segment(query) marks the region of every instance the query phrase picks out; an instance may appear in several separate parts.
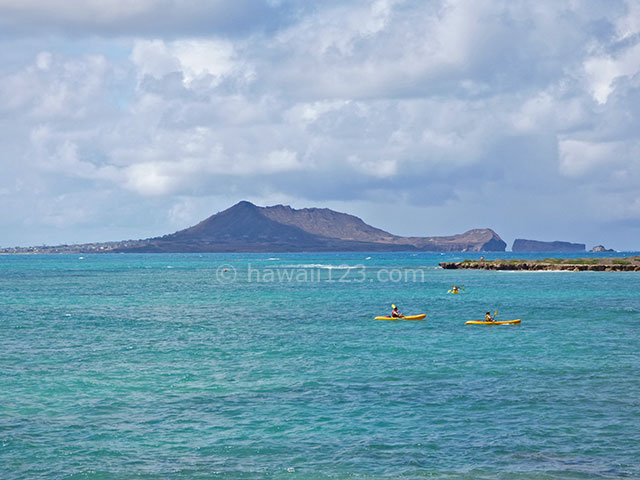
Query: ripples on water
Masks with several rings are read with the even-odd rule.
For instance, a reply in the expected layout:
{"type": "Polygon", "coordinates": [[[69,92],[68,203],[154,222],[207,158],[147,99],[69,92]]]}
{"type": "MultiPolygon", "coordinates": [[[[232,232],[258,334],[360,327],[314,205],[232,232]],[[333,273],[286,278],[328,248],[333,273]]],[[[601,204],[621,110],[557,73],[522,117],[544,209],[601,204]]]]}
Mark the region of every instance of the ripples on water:
{"type": "Polygon", "coordinates": [[[434,254],[357,254],[341,255],[281,254],[274,256],[238,255],[43,256],[0,257],[0,479],[56,478],[75,479],[326,478],[587,479],[640,477],[640,402],[639,362],[640,274],[590,272],[535,275],[506,272],[443,271],[433,267],[451,257],[434,254]],[[248,280],[248,263],[253,269],[302,268],[322,270],[319,281],[262,283],[248,280]],[[523,318],[522,326],[464,327],[465,320],[481,318],[486,310],[498,310],[501,318],[523,318]],[[378,282],[379,269],[423,269],[426,275],[417,282],[378,282]],[[425,322],[375,322],[372,316],[389,313],[392,301],[406,313],[428,313],[425,322]],[[350,265],[348,282],[327,282],[330,266],[350,265]],[[232,265],[237,275],[235,282],[220,282],[215,271],[220,264],[232,265]],[[464,295],[445,294],[452,283],[466,285],[464,295]],[[362,282],[357,266],[367,262],[362,282]]]}

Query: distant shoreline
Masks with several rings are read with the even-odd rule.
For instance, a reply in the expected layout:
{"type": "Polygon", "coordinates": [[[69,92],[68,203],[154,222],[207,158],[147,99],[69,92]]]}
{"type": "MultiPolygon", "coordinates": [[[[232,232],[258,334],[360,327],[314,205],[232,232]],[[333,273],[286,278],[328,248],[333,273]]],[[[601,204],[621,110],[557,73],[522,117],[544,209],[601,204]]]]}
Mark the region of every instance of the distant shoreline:
{"type": "Polygon", "coordinates": [[[519,259],[505,260],[501,259],[495,260],[466,260],[459,262],[440,262],[439,264],[442,268],[451,270],[456,269],[497,270],[522,271],[640,271],[640,256],[633,257],[611,258],[548,258],[541,260],[527,260],[519,259]]]}
{"type": "MultiPolygon", "coordinates": [[[[47,255],[93,255],[116,254],[150,254],[154,255],[165,254],[298,254],[302,253],[309,254],[317,253],[322,254],[335,253],[342,254],[362,253],[377,254],[414,254],[421,253],[442,254],[459,256],[468,252],[455,251],[403,250],[289,250],[285,251],[279,250],[240,250],[218,251],[191,251],[157,252],[132,251],[112,249],[98,250],[79,250],[74,249],[62,250],[52,247],[14,247],[12,248],[0,248],[0,256],[47,255]]],[[[635,254],[631,256],[624,256],[608,258],[600,258],[596,256],[587,258],[547,258],[543,260],[532,259],[528,260],[522,259],[512,259],[486,260],[484,264],[490,264],[486,269],[496,269],[491,266],[497,262],[507,263],[520,262],[528,264],[536,263],[541,264],[548,262],[556,266],[560,262],[584,262],[588,263],[597,260],[614,264],[620,260],[625,260],[633,262],[639,257],[637,249],[627,251],[616,251],[617,254],[635,254]]],[[[446,265],[448,269],[462,268],[479,269],[475,264],[481,261],[468,259],[461,262],[440,262],[446,265]],[[457,264],[473,262],[473,266],[464,267],[460,266],[452,267],[457,264]]],[[[490,255],[498,253],[512,254],[517,252],[506,251],[504,252],[479,251],[471,253],[478,255],[490,255]]],[[[560,252],[527,252],[533,254],[552,254],[560,252]]],[[[599,252],[585,252],[597,255],[599,252]]]]}

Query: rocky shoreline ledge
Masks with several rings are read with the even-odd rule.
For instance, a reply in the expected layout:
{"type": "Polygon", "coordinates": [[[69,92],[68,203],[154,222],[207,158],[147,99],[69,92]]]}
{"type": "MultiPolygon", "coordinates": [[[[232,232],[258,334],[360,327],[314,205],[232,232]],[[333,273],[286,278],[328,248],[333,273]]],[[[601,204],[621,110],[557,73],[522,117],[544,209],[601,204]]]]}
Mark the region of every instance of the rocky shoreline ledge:
{"type": "Polygon", "coordinates": [[[444,269],[470,269],[493,270],[536,271],[640,271],[640,255],[635,257],[617,258],[593,258],[571,259],[559,259],[551,258],[540,260],[524,260],[520,259],[506,260],[493,260],[489,261],[479,260],[465,260],[461,262],[440,262],[439,265],[444,269]]]}

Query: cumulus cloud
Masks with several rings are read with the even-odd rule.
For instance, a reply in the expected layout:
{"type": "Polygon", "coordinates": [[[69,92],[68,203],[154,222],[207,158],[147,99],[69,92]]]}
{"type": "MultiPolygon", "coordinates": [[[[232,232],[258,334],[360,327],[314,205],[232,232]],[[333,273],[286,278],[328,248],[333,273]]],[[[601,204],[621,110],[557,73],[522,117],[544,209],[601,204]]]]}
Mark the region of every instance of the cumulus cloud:
{"type": "Polygon", "coordinates": [[[240,75],[248,80],[251,76],[251,70],[237,59],[233,45],[230,41],[222,40],[211,40],[189,39],[166,43],[161,40],[138,40],[134,43],[131,58],[136,67],[139,76],[143,78],[148,75],[158,79],[172,73],[179,73],[185,86],[193,87],[197,84],[205,88],[211,88],[217,86],[223,79],[232,75],[240,75]]]}
{"type": "Polygon", "coordinates": [[[559,166],[562,173],[571,177],[579,177],[597,171],[601,172],[606,167],[610,170],[627,161],[624,145],[618,142],[596,143],[592,142],[568,139],[559,141],[559,146],[560,162],[559,166]]]}
{"type": "MultiPolygon", "coordinates": [[[[97,212],[109,205],[125,210],[119,232],[129,226],[144,235],[168,222],[174,228],[183,227],[243,197],[258,202],[289,201],[298,206],[319,205],[350,207],[374,224],[412,234],[451,233],[471,227],[492,226],[508,239],[545,230],[545,236],[578,241],[609,242],[616,248],[630,247],[635,230],[628,226],[639,221],[640,153],[637,132],[640,127],[640,28],[637,2],[617,0],[605,4],[568,2],[359,0],[355,2],[223,2],[146,0],[141,2],[49,2],[0,0],[0,25],[4,27],[0,86],[1,196],[33,210],[35,197],[46,212],[46,225],[86,232],[97,212]],[[598,238],[608,209],[615,207],[618,233],[598,238]],[[559,216],[557,205],[571,206],[576,224],[546,221],[559,216]],[[83,214],[68,214],[73,202],[81,203],[83,214]],[[388,220],[390,209],[409,212],[388,220]],[[131,218],[148,218],[146,227],[131,218]],[[383,200],[390,189],[396,192],[391,200],[383,200]]],[[[19,225],[19,217],[10,217],[2,225],[19,225]]],[[[31,232],[39,220],[30,214],[31,232]]]]}
{"type": "Polygon", "coordinates": [[[628,48],[624,48],[621,52],[611,55],[604,55],[588,58],[585,62],[584,67],[594,99],[601,104],[606,103],[609,96],[615,87],[615,81],[624,77],[632,77],[636,75],[640,72],[640,42],[628,48]]]}

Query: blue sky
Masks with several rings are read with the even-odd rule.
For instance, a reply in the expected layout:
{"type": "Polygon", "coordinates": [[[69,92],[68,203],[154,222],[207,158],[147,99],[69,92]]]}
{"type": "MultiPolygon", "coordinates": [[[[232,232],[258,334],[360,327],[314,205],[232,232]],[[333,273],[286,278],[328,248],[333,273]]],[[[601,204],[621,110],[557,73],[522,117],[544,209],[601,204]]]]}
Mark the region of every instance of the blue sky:
{"type": "Polygon", "coordinates": [[[449,235],[480,227],[492,227],[511,245],[514,238],[572,241],[621,249],[640,250],[640,3],[634,1],[358,1],[246,0],[242,1],[156,0],[0,0],[0,243],[1,247],[142,238],[182,229],[243,199],[262,205],[282,203],[296,207],[321,206],[356,214],[375,226],[403,235],[449,235]]]}

